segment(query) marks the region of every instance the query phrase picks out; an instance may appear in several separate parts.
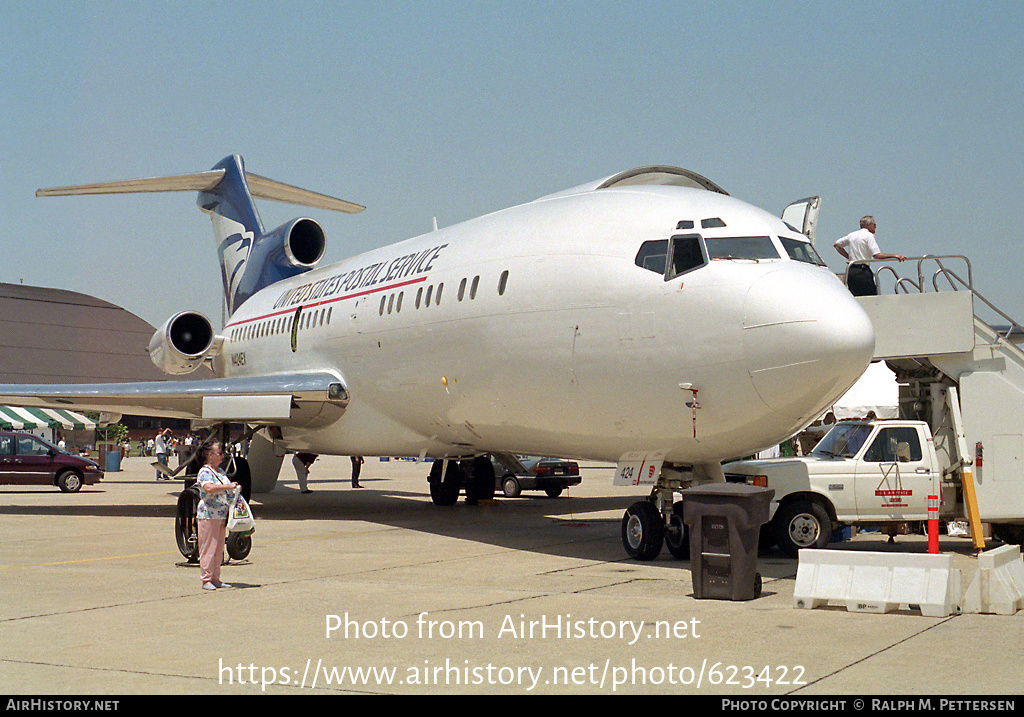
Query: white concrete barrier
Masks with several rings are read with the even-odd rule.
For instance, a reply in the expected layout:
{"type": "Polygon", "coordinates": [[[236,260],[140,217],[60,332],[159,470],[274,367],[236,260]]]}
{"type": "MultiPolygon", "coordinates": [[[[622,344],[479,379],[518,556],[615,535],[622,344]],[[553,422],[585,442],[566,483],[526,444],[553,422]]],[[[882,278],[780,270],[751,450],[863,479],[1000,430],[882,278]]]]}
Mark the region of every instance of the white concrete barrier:
{"type": "Polygon", "coordinates": [[[815,608],[834,602],[843,604],[850,612],[891,613],[904,605],[918,608],[924,616],[941,617],[959,612],[962,593],[960,570],[953,568],[951,555],[891,553],[804,549],[799,551],[799,561],[794,596],[794,606],[798,608],[815,608]]]}
{"type": "Polygon", "coordinates": [[[965,613],[991,613],[1005,615],[1011,615],[1024,608],[1024,565],[1019,547],[1015,545],[1005,545],[994,550],[981,553],[978,557],[978,571],[965,594],[963,608],[965,613]]]}

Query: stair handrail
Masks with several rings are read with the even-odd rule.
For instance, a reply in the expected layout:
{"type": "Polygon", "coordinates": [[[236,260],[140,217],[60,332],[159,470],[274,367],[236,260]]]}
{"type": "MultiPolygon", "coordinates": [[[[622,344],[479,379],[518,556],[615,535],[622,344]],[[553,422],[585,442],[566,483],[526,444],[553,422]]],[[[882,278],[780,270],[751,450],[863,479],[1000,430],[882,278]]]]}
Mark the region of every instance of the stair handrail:
{"type": "Polygon", "coordinates": [[[906,289],[908,285],[920,293],[925,293],[925,262],[933,262],[938,266],[931,276],[931,284],[936,293],[943,291],[939,287],[939,277],[945,278],[953,291],[966,290],[1001,318],[1008,322],[1008,327],[1005,333],[995,332],[1001,339],[1009,341],[1009,336],[1016,330],[1024,334],[1024,327],[996,306],[973,287],[973,269],[969,259],[962,255],[926,255],[919,257],[908,257],[906,261],[916,261],[918,279],[916,283],[908,277],[900,277],[890,259],[859,260],[851,263],[862,264],[886,263],[874,271],[877,286],[881,275],[888,270],[895,280],[893,293],[913,293],[906,289]],[[942,261],[951,259],[962,261],[966,265],[967,273],[966,280],[942,261]]]}

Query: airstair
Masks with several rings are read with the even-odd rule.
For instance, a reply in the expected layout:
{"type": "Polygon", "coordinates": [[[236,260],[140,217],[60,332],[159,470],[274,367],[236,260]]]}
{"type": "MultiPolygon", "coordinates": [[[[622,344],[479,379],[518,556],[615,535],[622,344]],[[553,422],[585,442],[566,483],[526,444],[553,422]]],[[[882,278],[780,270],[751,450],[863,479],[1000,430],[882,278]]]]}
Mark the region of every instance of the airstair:
{"type": "Polygon", "coordinates": [[[881,295],[858,298],[874,325],[876,333],[875,360],[884,360],[895,373],[900,384],[900,418],[929,421],[938,454],[947,456],[949,468],[943,481],[956,481],[963,494],[974,537],[980,535],[980,521],[993,522],[997,537],[1010,531],[1024,532],[1022,528],[997,524],[1024,521],[1024,352],[1009,339],[1024,332],[1022,327],[975,290],[970,262],[964,256],[927,256],[896,264],[889,261],[870,261],[881,295]],[[992,325],[979,315],[977,309],[995,317],[992,325]],[[917,277],[900,274],[914,271],[916,267],[917,277]]]}

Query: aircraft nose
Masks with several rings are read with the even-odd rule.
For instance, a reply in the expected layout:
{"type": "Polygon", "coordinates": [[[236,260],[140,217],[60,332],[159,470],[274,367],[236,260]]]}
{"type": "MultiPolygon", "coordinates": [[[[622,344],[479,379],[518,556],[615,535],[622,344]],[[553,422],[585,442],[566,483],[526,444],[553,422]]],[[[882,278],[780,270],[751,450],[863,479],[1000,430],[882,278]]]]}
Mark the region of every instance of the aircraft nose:
{"type": "Polygon", "coordinates": [[[752,284],[745,299],[743,333],[746,362],[754,388],[765,404],[787,418],[811,421],[841,396],[865,371],[873,355],[875,338],[872,322],[847,289],[833,276],[818,268],[792,263],[763,275],[752,284]]]}

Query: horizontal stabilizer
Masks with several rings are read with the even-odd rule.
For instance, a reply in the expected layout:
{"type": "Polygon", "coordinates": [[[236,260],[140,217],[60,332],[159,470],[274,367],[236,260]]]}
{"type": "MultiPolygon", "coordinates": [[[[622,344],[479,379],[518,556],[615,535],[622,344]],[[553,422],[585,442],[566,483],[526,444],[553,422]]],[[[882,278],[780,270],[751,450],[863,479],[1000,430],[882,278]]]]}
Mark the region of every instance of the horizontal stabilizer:
{"type": "Polygon", "coordinates": [[[364,211],[365,207],[357,204],[275,181],[247,172],[246,181],[253,196],[293,204],[354,214],[364,211]]]}
{"type": "Polygon", "coordinates": [[[220,169],[184,175],[98,183],[42,189],[36,191],[36,197],[132,193],[184,191],[209,191],[216,187],[225,174],[225,170],[220,169]]]}
{"type": "MultiPolygon", "coordinates": [[[[191,174],[99,183],[40,189],[36,193],[37,197],[133,193],[188,191],[208,192],[214,190],[225,176],[224,168],[191,174]]],[[[326,195],[279,182],[246,172],[245,176],[250,192],[253,196],[287,203],[349,213],[358,213],[364,210],[363,206],[326,195]]]]}

